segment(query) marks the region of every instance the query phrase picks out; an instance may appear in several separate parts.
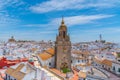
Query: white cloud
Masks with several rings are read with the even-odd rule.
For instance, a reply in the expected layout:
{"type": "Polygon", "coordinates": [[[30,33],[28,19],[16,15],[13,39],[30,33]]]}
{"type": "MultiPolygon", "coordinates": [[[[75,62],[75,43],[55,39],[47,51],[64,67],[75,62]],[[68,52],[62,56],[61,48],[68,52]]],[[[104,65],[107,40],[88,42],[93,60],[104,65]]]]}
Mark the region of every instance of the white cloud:
{"type": "MultiPolygon", "coordinates": [[[[69,27],[77,25],[86,24],[90,24],[96,22],[98,20],[99,20],[112,17],[115,15],[106,15],[102,14],[98,14],[96,15],[80,15],[76,16],[64,17],[65,24],[69,27]]],[[[56,27],[52,27],[54,28],[58,28],[56,26],[60,25],[61,23],[61,18],[54,18],[56,19],[51,20],[49,24],[50,25],[52,25],[56,27]]],[[[48,25],[48,24],[47,23],[47,25],[48,25]]],[[[51,30],[51,27],[50,28],[51,30]]]]}
{"type": "MultiPolygon", "coordinates": [[[[71,27],[76,25],[87,24],[93,24],[94,23],[98,20],[99,20],[112,17],[116,15],[109,15],[105,14],[107,15],[103,14],[97,14],[95,15],[82,15],[74,16],[64,17],[65,24],[69,27],[71,27]]],[[[47,30],[53,30],[58,29],[58,28],[61,23],[62,18],[61,17],[59,18],[50,19],[50,21],[46,24],[28,24],[23,26],[32,27],[36,27],[43,28],[47,30]]]]}
{"type": "Polygon", "coordinates": [[[13,7],[14,5],[14,7],[19,6],[25,3],[21,0],[0,0],[0,11],[4,10],[3,11],[8,7],[11,6],[13,7]]]}
{"type": "Polygon", "coordinates": [[[20,0],[0,0],[0,27],[7,26],[9,26],[11,24],[12,25],[17,23],[21,20],[17,20],[14,16],[15,15],[11,15],[10,16],[9,11],[7,11],[7,8],[10,7],[17,7],[23,4],[24,3],[20,0]]]}
{"type": "Polygon", "coordinates": [[[20,21],[16,19],[15,19],[8,15],[6,15],[0,14],[0,27],[9,26],[10,24],[13,25],[18,23],[20,21]]]}
{"type": "Polygon", "coordinates": [[[30,9],[34,12],[40,13],[44,13],[52,11],[66,10],[69,9],[78,9],[93,8],[108,8],[116,6],[120,4],[120,0],[48,0],[50,1],[43,2],[36,5],[30,7],[30,9]]]}
{"type": "MultiPolygon", "coordinates": [[[[66,23],[68,26],[77,25],[89,23],[94,22],[94,21],[102,19],[107,18],[113,17],[115,15],[107,15],[100,14],[96,15],[86,15],[74,16],[66,17],[64,18],[66,23]]],[[[58,22],[61,21],[61,18],[57,18],[55,19],[50,23],[54,23],[53,24],[58,22]]]]}

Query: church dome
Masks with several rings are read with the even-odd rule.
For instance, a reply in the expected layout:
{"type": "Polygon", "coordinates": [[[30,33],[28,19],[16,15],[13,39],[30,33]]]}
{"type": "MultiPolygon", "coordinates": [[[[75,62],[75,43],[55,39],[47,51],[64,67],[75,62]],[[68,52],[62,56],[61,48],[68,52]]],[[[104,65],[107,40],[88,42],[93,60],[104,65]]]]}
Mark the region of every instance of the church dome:
{"type": "Polygon", "coordinates": [[[16,41],[13,36],[7,41],[10,42],[15,42],[16,41]]]}
{"type": "Polygon", "coordinates": [[[61,25],[59,29],[60,30],[66,31],[67,28],[66,25],[61,25]]]}
{"type": "Polygon", "coordinates": [[[66,31],[67,29],[66,25],[64,23],[63,17],[62,20],[61,24],[59,28],[59,30],[66,31]]]}

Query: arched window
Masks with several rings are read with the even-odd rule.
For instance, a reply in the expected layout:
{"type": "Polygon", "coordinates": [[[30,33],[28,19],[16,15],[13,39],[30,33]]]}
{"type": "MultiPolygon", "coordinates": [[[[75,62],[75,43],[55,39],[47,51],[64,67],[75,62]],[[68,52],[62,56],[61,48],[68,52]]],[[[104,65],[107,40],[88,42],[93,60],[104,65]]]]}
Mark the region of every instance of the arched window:
{"type": "Polygon", "coordinates": [[[63,36],[65,39],[65,31],[63,31],[63,36]]]}

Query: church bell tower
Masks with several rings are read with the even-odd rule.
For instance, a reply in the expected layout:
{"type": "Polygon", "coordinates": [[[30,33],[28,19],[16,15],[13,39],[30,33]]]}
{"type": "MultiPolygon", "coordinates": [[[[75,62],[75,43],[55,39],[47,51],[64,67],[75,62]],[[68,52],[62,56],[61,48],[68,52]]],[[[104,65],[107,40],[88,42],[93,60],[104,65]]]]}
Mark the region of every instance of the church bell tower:
{"type": "Polygon", "coordinates": [[[63,17],[62,20],[61,24],[59,28],[59,32],[57,36],[56,35],[55,49],[55,54],[56,52],[55,57],[55,65],[56,69],[61,70],[65,68],[67,68],[71,70],[71,43],[69,35],[67,33],[67,27],[64,22],[64,21],[63,17]]]}

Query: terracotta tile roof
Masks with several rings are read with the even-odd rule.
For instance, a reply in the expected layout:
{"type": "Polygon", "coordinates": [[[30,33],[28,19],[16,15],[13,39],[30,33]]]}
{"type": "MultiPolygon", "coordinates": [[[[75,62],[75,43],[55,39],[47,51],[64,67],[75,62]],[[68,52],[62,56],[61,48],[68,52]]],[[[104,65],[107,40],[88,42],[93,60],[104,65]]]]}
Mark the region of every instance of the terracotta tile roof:
{"type": "Polygon", "coordinates": [[[66,77],[66,74],[61,72],[58,70],[54,68],[50,69],[50,70],[59,75],[63,77],[66,77]]]}
{"type": "Polygon", "coordinates": [[[75,54],[82,54],[82,52],[78,50],[72,50],[72,53],[75,54]]]}
{"type": "Polygon", "coordinates": [[[80,64],[76,66],[80,66],[83,67],[90,66],[92,65],[89,63],[85,63],[87,64],[80,64]]]}
{"type": "Polygon", "coordinates": [[[78,73],[78,74],[80,78],[86,78],[86,73],[81,71],[78,73]]]}
{"type": "Polygon", "coordinates": [[[97,63],[102,64],[102,61],[95,58],[94,57],[94,61],[97,63]]]}
{"type": "Polygon", "coordinates": [[[43,60],[46,60],[52,57],[53,56],[47,53],[42,53],[37,55],[43,60]]]}
{"type": "Polygon", "coordinates": [[[55,53],[54,49],[52,48],[50,48],[46,50],[46,52],[52,55],[56,54],[55,53]]]}
{"type": "MultiPolygon", "coordinates": [[[[65,78],[66,76],[66,74],[61,72],[58,70],[54,68],[50,69],[50,70],[59,75],[60,75],[60,76],[65,78]]],[[[68,79],[71,80],[78,80],[79,78],[78,76],[78,72],[74,70],[73,69],[74,74],[73,74],[72,78],[68,79]]]]}
{"type": "Polygon", "coordinates": [[[19,71],[24,67],[24,64],[20,64],[16,69],[10,68],[7,69],[5,73],[6,73],[18,80],[22,80],[24,78],[25,74],[25,73],[19,71]]]}
{"type": "Polygon", "coordinates": [[[46,60],[52,57],[55,53],[54,49],[52,48],[50,48],[46,50],[42,53],[39,53],[38,55],[42,60],[46,60]]]}
{"type": "Polygon", "coordinates": [[[76,59],[83,60],[87,59],[84,57],[76,57],[76,59]]]}
{"type": "Polygon", "coordinates": [[[38,49],[36,48],[32,48],[32,51],[36,51],[38,49]]]}
{"type": "Polygon", "coordinates": [[[113,61],[109,60],[106,59],[102,61],[102,64],[112,67],[112,62],[113,61]]]}
{"type": "Polygon", "coordinates": [[[0,80],[4,80],[4,79],[0,77],[0,80]]]}
{"type": "Polygon", "coordinates": [[[22,80],[24,78],[25,74],[25,73],[18,71],[17,71],[12,74],[10,75],[12,76],[16,79],[18,80],[22,80]]]}
{"type": "Polygon", "coordinates": [[[78,74],[78,72],[74,70],[73,69],[74,74],[72,78],[69,80],[78,80],[79,79],[78,74]]]}
{"type": "Polygon", "coordinates": [[[8,68],[5,73],[10,74],[12,74],[13,73],[15,69],[11,68],[8,68]]]}
{"type": "Polygon", "coordinates": [[[89,51],[83,51],[77,50],[73,50],[72,53],[75,54],[81,54],[88,55],[89,53],[89,51]]]}
{"type": "Polygon", "coordinates": [[[24,64],[20,64],[16,69],[16,71],[20,71],[25,65],[24,64]]]}

